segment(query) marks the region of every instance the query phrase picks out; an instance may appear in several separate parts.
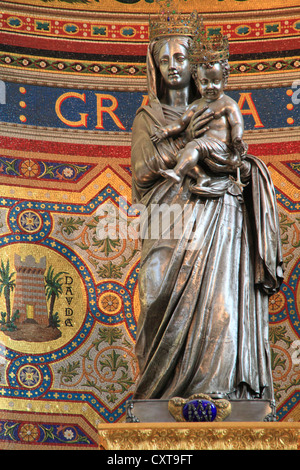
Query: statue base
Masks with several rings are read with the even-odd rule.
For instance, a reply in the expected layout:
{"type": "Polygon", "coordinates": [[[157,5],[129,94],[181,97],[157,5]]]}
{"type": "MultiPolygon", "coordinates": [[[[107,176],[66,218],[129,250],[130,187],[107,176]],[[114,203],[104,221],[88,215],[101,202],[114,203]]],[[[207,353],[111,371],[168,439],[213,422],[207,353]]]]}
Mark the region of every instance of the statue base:
{"type": "MultiPolygon", "coordinates": [[[[166,422],[164,423],[177,422],[171,414],[168,409],[168,404],[169,400],[154,399],[152,400],[131,400],[127,402],[127,410],[126,421],[130,423],[138,422],[143,423],[157,423],[166,422]]],[[[231,400],[231,412],[229,416],[223,422],[251,422],[276,421],[276,416],[274,407],[270,401],[257,399],[258,400],[231,400]]]]}

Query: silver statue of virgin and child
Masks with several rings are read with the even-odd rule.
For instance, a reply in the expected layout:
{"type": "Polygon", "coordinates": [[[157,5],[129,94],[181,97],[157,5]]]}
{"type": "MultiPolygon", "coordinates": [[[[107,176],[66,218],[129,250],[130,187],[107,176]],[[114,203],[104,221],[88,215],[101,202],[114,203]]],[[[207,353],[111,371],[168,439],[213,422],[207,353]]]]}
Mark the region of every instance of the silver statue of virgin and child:
{"type": "MultiPolygon", "coordinates": [[[[144,208],[141,215],[141,255],[138,285],[140,306],[135,350],[139,368],[139,378],[128,410],[128,421],[135,420],[135,410],[151,410],[150,404],[166,403],[173,418],[179,420],[276,420],[268,330],[268,300],[280,287],[283,278],[281,244],[275,191],[267,168],[262,161],[248,153],[248,147],[244,139],[244,124],[241,112],[236,102],[225,93],[229,72],[229,49],[227,37],[222,35],[208,36],[199,13],[183,14],[167,11],[150,20],[149,28],[150,38],[147,53],[147,80],[149,103],[137,111],[132,130],[132,202],[144,208]],[[160,219],[175,207],[167,232],[160,219]],[[269,413],[267,418],[260,418],[266,409],[269,413]]],[[[158,419],[165,420],[158,408],[158,419]]]]}

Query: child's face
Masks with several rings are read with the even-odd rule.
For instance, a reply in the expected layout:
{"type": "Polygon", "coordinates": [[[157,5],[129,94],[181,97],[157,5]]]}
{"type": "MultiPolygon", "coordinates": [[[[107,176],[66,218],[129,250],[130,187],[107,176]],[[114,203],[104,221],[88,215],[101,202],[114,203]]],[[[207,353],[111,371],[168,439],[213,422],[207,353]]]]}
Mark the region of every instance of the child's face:
{"type": "Polygon", "coordinates": [[[222,69],[221,64],[215,63],[212,68],[207,68],[203,65],[199,65],[197,69],[197,85],[202,97],[209,101],[214,101],[220,97],[223,93],[224,84],[223,73],[222,69]]]}

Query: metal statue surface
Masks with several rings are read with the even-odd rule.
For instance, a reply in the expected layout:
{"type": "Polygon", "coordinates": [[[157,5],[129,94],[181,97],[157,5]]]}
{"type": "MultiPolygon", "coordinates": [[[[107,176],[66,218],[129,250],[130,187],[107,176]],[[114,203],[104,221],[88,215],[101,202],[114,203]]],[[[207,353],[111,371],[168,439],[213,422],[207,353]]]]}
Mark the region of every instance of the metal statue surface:
{"type": "Polygon", "coordinates": [[[228,59],[203,59],[191,67],[191,35],[160,34],[150,41],[147,54],[147,67],[149,104],[139,109],[133,124],[132,145],[133,202],[144,207],[141,217],[141,233],[142,247],[139,277],[140,313],[136,343],[136,352],[140,374],[133,399],[185,398],[203,393],[215,398],[273,400],[273,391],[268,333],[268,299],[280,286],[282,279],[282,260],[276,199],[273,185],[267,168],[259,159],[247,153],[247,146],[243,140],[243,120],[236,103],[224,93],[228,70],[228,59]]]}
{"type": "Polygon", "coordinates": [[[213,112],[213,118],[200,138],[196,138],[185,146],[177,155],[177,163],[173,169],[161,170],[162,175],[173,180],[177,183],[181,181],[182,177],[193,169],[198,186],[210,184],[212,178],[208,177],[203,166],[196,164],[202,161],[209,166],[211,152],[220,152],[234,167],[246,153],[247,147],[243,141],[244,123],[241,112],[236,102],[224,93],[228,71],[228,64],[223,61],[210,64],[200,64],[196,70],[196,81],[201,97],[192,103],[178,120],[172,122],[166,126],[158,128],[152,138],[155,143],[184,131],[196,112],[206,107],[204,116],[213,112]]]}

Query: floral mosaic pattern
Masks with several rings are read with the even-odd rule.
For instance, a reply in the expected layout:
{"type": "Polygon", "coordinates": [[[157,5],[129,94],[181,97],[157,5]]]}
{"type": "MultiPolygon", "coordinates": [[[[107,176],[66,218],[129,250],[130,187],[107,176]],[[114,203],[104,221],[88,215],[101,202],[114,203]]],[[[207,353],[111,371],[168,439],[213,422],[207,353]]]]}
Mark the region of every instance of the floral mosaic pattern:
{"type": "Polygon", "coordinates": [[[51,425],[21,422],[6,421],[2,420],[0,423],[0,438],[3,443],[15,443],[33,445],[31,444],[50,445],[56,444],[72,446],[76,445],[77,449],[80,444],[82,447],[87,446],[97,448],[97,443],[92,441],[79,427],[56,424],[51,425]]]}
{"type": "Polygon", "coordinates": [[[83,165],[71,163],[66,164],[48,161],[43,161],[31,159],[19,159],[0,156],[0,174],[7,176],[21,177],[29,179],[76,182],[91,169],[95,165],[83,165]]]}

